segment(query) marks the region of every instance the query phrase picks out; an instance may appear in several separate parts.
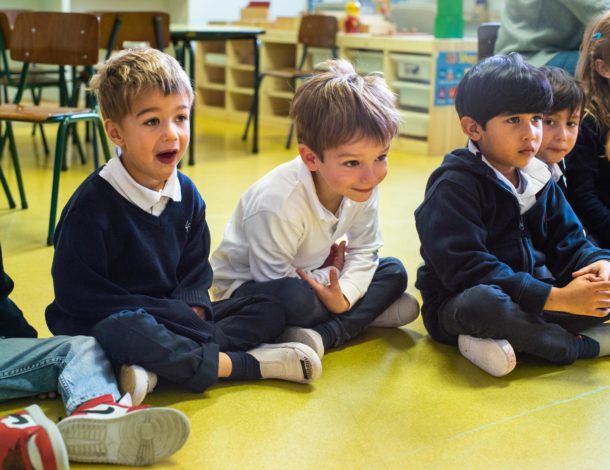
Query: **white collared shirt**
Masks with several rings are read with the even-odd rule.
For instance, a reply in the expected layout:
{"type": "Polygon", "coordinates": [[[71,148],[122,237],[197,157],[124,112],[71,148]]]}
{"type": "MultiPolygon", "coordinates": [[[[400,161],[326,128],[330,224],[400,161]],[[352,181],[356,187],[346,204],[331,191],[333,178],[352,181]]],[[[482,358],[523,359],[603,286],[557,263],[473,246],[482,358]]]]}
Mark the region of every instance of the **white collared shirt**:
{"type": "Polygon", "coordinates": [[[156,192],[137,183],[127,171],[121,161],[121,157],[117,157],[112,158],[101,170],[99,174],[104,179],[122,196],[130,202],[146,212],[158,217],[165,209],[170,199],[176,202],[181,201],[181,189],[176,168],[165,184],[162,190],[156,192]]]}
{"type": "Polygon", "coordinates": [[[237,208],[225,228],[223,239],[210,259],[214,272],[213,296],[218,299],[228,298],[237,287],[250,280],[261,282],[288,277],[298,277],[295,269],[303,269],[313,278],[326,286],[329,282],[329,268],[318,269],[329,254],[331,246],[347,234],[348,240],[344,267],[340,274],[339,282],[342,292],[352,305],[365,294],[378,265],[378,250],[383,245],[378,225],[378,187],[366,202],[356,202],[344,197],[338,210],[334,214],[324,207],[319,200],[311,173],[300,157],[277,167],[249,188],[241,198],[237,208]]]}
{"type": "Polygon", "coordinates": [[[501,181],[511,190],[518,200],[521,214],[527,212],[535,203],[537,194],[551,178],[551,173],[546,164],[536,158],[532,158],[528,165],[521,169],[517,168],[517,174],[519,178],[519,184],[517,188],[489,162],[472,141],[468,142],[468,150],[475,155],[481,153],[483,162],[487,164],[492,169],[499,180],[501,181]]]}

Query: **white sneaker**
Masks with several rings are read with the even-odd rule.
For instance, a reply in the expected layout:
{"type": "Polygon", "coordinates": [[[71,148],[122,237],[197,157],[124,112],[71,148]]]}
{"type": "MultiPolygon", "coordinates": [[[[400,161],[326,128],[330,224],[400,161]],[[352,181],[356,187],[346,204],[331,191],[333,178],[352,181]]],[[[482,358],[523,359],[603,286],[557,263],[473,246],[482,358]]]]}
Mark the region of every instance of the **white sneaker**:
{"type": "Polygon", "coordinates": [[[284,332],[276,339],[277,343],[295,342],[305,344],[314,350],[320,359],[324,356],[325,351],[321,335],[316,331],[312,329],[294,326],[290,326],[285,328],[284,332]]]}
{"type": "Polygon", "coordinates": [[[368,326],[375,327],[383,327],[390,328],[403,326],[413,321],[418,317],[419,311],[419,303],[413,296],[406,292],[405,292],[372,322],[368,326]]]}
{"type": "Polygon", "coordinates": [[[130,406],[127,394],[117,403],[111,395],[104,395],[83,403],[69,416],[59,422],[58,427],[65,442],[70,460],[78,462],[106,463],[128,465],[149,465],[164,459],[177,451],[185,444],[190,432],[190,425],[187,417],[177,409],[143,406],[130,406]]]}
{"type": "Polygon", "coordinates": [[[516,357],[512,346],[507,340],[501,339],[479,338],[467,335],[459,335],[458,340],[459,349],[462,355],[474,364],[491,375],[498,377],[506,375],[512,371],[516,365],[516,357]]]}
{"type": "Polygon", "coordinates": [[[320,377],[322,372],[322,365],[319,357],[313,349],[304,344],[296,342],[288,342],[290,343],[270,344],[263,344],[247,352],[259,361],[262,379],[278,379],[302,383],[308,383],[320,377]]]}
{"type": "Polygon", "coordinates": [[[156,374],[145,370],[145,369],[137,365],[123,365],[120,370],[119,387],[122,394],[130,393],[133,402],[133,406],[138,406],[143,402],[147,394],[153,391],[157,383],[157,378],[156,374]]]}

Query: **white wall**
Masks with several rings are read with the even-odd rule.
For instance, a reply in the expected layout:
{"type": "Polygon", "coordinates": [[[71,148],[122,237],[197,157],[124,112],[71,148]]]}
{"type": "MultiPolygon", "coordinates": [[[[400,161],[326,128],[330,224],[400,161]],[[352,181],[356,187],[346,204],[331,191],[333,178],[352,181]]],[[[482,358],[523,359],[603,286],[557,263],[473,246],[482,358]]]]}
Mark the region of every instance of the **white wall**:
{"type": "MultiPolygon", "coordinates": [[[[234,21],[239,19],[240,9],[244,7],[249,3],[248,0],[191,0],[189,7],[189,17],[191,23],[205,23],[211,21],[234,21]]],[[[274,18],[278,16],[297,16],[307,9],[307,0],[271,0],[270,17],[274,18]]]]}

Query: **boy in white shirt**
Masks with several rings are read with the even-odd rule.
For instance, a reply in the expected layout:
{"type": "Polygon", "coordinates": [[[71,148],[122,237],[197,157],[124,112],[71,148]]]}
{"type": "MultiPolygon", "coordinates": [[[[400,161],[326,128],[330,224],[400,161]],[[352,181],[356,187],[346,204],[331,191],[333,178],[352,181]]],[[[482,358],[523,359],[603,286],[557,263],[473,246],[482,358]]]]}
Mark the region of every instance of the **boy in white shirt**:
{"type": "Polygon", "coordinates": [[[291,109],[297,132],[299,156],[292,161],[277,167],[252,186],[243,196],[225,231],[223,240],[211,259],[214,272],[213,295],[222,299],[263,293],[275,296],[287,309],[287,329],[278,340],[302,342],[312,347],[321,357],[325,349],[338,346],[355,337],[368,326],[398,327],[413,321],[420,311],[417,301],[405,292],[408,277],[401,262],[393,258],[378,258],[382,240],[378,225],[378,185],[387,175],[387,155],[391,141],[398,131],[399,115],[394,106],[394,96],[378,73],[359,77],[350,63],[343,60],[333,60],[321,64],[321,72],[302,85],[296,92],[291,109]]]}

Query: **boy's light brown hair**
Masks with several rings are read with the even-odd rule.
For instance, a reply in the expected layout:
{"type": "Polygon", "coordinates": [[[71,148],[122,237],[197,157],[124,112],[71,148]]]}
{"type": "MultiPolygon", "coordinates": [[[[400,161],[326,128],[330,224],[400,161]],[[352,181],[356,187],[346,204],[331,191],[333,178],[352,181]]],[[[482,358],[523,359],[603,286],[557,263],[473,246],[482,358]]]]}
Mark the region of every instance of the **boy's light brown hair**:
{"type": "Polygon", "coordinates": [[[177,93],[188,97],[191,104],[194,96],[189,78],[177,61],[172,57],[158,50],[151,48],[125,49],[114,55],[98,68],[97,72],[90,81],[90,88],[96,95],[103,118],[118,122],[130,113],[133,101],[143,92],[154,90],[160,90],[165,96],[177,93]]]}
{"type": "Polygon", "coordinates": [[[324,61],[316,67],[317,73],[301,85],[296,92],[291,105],[290,114],[295,124],[298,142],[307,146],[322,160],[324,150],[338,147],[355,139],[368,138],[382,145],[388,145],[399,129],[400,115],[394,104],[395,97],[380,73],[361,75],[357,74],[352,64],[342,59],[324,61]]]}

